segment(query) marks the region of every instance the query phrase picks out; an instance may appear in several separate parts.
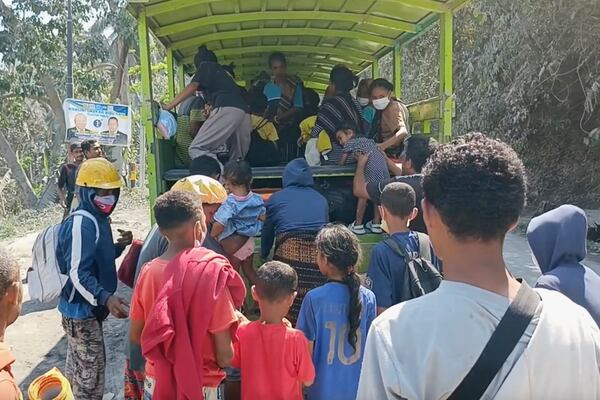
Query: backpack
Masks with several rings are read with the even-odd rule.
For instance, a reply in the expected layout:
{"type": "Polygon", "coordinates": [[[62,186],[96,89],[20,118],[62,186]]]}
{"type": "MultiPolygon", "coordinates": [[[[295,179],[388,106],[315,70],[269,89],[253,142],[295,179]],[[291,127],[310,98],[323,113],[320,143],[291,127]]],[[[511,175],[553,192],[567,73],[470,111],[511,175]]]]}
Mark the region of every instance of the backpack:
{"type": "Polygon", "coordinates": [[[388,238],[383,242],[397,254],[404,258],[406,266],[402,293],[401,302],[422,296],[433,291],[438,288],[443,278],[441,274],[438,270],[432,263],[432,257],[430,247],[430,240],[428,236],[422,233],[416,232],[418,236],[419,246],[419,256],[415,258],[409,255],[404,246],[402,246],[393,238],[388,238]]]}
{"type": "MultiPolygon", "coordinates": [[[[50,303],[59,297],[68,279],[68,267],[66,273],[62,272],[56,255],[56,251],[59,241],[59,233],[62,223],[48,227],[38,235],[34,243],[32,250],[33,259],[31,268],[27,271],[27,280],[30,298],[38,301],[42,303],[50,303]]],[[[77,216],[92,220],[96,229],[96,244],[98,243],[99,235],[99,229],[98,224],[94,216],[86,210],[76,210],[67,218],[73,218],[77,216]]]]}
{"type": "Polygon", "coordinates": [[[272,142],[261,137],[258,131],[271,121],[264,119],[251,131],[251,142],[245,160],[250,163],[252,167],[264,167],[275,166],[280,163],[280,155],[272,142]]]}

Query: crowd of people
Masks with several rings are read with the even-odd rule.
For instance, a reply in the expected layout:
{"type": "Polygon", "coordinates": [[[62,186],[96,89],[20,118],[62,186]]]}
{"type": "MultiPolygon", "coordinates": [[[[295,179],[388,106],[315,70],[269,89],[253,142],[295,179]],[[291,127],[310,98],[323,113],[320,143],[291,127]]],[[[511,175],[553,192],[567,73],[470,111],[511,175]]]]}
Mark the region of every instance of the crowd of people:
{"type": "MultiPolygon", "coordinates": [[[[274,77],[257,92],[243,94],[232,77],[233,71],[218,64],[213,53],[202,47],[196,58],[197,73],[190,85],[165,108],[186,107],[177,119],[187,118],[187,138],[177,139],[179,162],[189,163],[192,175],[180,180],[152,204],[155,221],[138,256],[131,302],[117,296],[116,260],[133,241],[131,232],[121,231],[115,242],[109,220],[118,203],[123,180],[115,166],[97,154],[93,143],[82,146],[85,163],[77,147],[71,149],[77,163],[74,178],[60,178],[64,205],[76,195],[78,213],[68,215],[60,228],[56,257],[68,278],[58,303],[67,340],[66,375],[75,399],[103,399],[106,359],[102,326],[108,315],[129,319],[123,394],[126,400],[341,399],[432,399],[463,398],[600,399],[600,277],[581,263],[586,255],[586,218],[583,210],[567,204],[533,219],[526,233],[534,259],[542,273],[534,290],[508,270],[503,254],[504,237],[516,226],[525,205],[527,184],[525,168],[514,150],[501,141],[478,133],[462,135],[450,143],[440,144],[425,136],[408,134],[406,106],[393,97],[393,86],[382,79],[358,83],[349,68],[333,67],[328,95],[321,103],[305,92],[300,81],[287,75],[285,57],[277,52],[268,59],[274,77]],[[317,191],[309,162],[295,149],[311,140],[329,143],[320,154],[321,163],[356,163],[353,191],[358,200],[355,222],[348,227],[329,220],[329,202],[317,191]],[[252,164],[244,158],[255,136],[270,143],[280,161],[286,161],[282,189],[265,199],[252,191],[252,164]],[[358,236],[368,231],[387,234],[371,251],[365,276],[357,274],[363,255],[358,236]],[[376,211],[372,222],[364,221],[366,204],[371,201],[376,211]],[[260,237],[260,266],[255,270],[255,237],[260,237]],[[221,157],[224,147],[230,153],[228,162],[221,157]]],[[[17,319],[23,295],[18,263],[0,250],[0,342],[6,327],[17,319]]],[[[10,368],[15,361],[5,344],[0,343],[0,398],[17,399],[21,396],[10,368]]]]}
{"type": "MultiPolygon", "coordinates": [[[[167,111],[177,108],[176,163],[178,167],[189,168],[191,174],[197,173],[199,160],[208,156],[224,163],[228,160],[244,159],[254,167],[275,166],[305,155],[310,165],[355,164],[362,154],[373,154],[364,165],[363,175],[369,184],[378,185],[390,179],[389,166],[402,157],[408,135],[408,109],[393,94],[393,85],[385,79],[358,79],[349,68],[339,65],[331,69],[330,83],[323,99],[313,90],[304,87],[301,80],[288,72],[285,54],[277,52],[270,55],[268,62],[272,78],[265,72],[259,75],[249,88],[240,88],[235,81],[235,68],[230,65],[220,65],[214,53],[202,45],[195,58],[196,73],[190,84],[170,102],[162,105],[167,111]]],[[[369,196],[356,194],[358,203],[355,221],[349,228],[356,234],[382,233],[378,208],[374,207],[375,215],[371,221],[364,221],[369,196]]]]}

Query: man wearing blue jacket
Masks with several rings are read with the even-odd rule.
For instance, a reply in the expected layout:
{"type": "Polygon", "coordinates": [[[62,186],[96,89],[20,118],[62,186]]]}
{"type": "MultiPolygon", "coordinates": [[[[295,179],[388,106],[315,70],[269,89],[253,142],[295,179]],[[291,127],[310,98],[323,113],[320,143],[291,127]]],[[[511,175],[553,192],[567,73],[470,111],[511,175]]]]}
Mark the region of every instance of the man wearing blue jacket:
{"type": "Polygon", "coordinates": [[[89,159],[80,166],[76,181],[80,201],[79,212],[72,215],[61,225],[56,253],[63,273],[67,274],[69,278],[62,291],[58,307],[62,315],[62,324],[67,337],[66,375],[71,384],[75,399],[98,400],[103,399],[106,361],[102,325],[109,313],[118,318],[126,318],[128,314],[127,304],[125,300],[114,295],[117,288],[117,277],[115,260],[133,240],[131,232],[121,232],[121,237],[114,244],[109,218],[118,201],[122,181],[118,171],[110,162],[103,158],[89,159]]]}

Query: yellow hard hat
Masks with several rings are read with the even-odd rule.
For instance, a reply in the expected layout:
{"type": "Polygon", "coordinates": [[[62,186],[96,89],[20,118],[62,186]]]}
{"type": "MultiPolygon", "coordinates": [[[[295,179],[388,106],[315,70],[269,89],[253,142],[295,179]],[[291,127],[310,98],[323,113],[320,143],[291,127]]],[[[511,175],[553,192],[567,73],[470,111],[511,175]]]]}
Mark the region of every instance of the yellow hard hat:
{"type": "Polygon", "coordinates": [[[171,188],[172,191],[182,191],[198,195],[202,204],[221,204],[227,199],[227,192],[221,183],[214,179],[203,175],[194,175],[179,180],[171,188]]]}
{"type": "Polygon", "coordinates": [[[100,157],[98,158],[90,159],[81,164],[77,173],[76,186],[103,189],[119,189],[122,185],[122,179],[116,167],[106,159],[100,157]]]}

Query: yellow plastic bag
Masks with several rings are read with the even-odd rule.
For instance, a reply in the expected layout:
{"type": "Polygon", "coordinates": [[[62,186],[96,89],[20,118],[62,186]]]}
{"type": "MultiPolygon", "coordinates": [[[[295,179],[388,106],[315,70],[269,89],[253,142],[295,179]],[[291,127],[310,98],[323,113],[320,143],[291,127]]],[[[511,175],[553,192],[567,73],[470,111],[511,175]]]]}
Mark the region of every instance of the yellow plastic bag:
{"type": "Polygon", "coordinates": [[[74,398],[70,384],[63,374],[61,373],[59,369],[55,367],[43,375],[40,376],[31,383],[28,389],[28,396],[30,400],[74,400],[74,398]]]}

